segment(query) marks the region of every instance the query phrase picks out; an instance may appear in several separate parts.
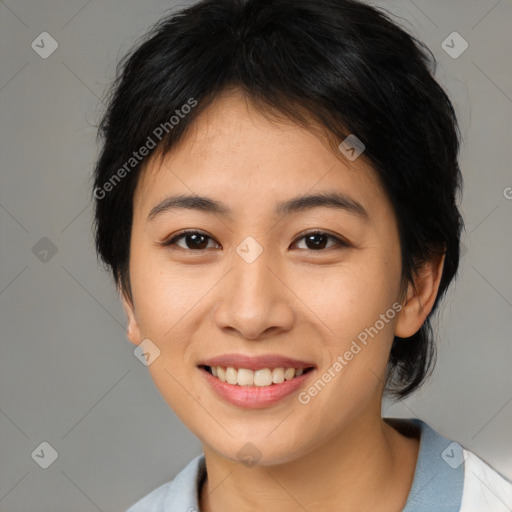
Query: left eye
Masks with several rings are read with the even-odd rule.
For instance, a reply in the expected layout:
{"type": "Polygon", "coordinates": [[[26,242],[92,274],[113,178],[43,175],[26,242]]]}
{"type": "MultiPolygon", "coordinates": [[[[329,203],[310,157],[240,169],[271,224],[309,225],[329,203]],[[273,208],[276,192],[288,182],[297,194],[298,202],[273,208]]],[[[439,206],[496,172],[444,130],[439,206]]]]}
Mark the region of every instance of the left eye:
{"type": "Polygon", "coordinates": [[[348,246],[348,244],[342,240],[330,234],[318,231],[309,233],[297,239],[298,240],[305,240],[306,246],[307,244],[306,250],[311,250],[316,251],[332,247],[333,246],[348,246]],[[329,238],[333,242],[331,246],[327,246],[329,238]]]}
{"type": "MultiPolygon", "coordinates": [[[[185,231],[160,244],[164,246],[171,246],[175,245],[186,250],[203,250],[208,249],[208,241],[214,242],[214,239],[208,235],[199,231],[185,231]],[[179,244],[179,242],[184,241],[185,246],[179,244]]],[[[304,240],[306,245],[306,250],[318,251],[335,246],[342,247],[349,247],[348,243],[339,238],[324,232],[318,231],[308,233],[298,238],[293,245],[297,245],[299,240],[304,240]],[[331,245],[328,244],[330,239],[331,245]]],[[[219,244],[214,243],[214,246],[219,244]]]]}

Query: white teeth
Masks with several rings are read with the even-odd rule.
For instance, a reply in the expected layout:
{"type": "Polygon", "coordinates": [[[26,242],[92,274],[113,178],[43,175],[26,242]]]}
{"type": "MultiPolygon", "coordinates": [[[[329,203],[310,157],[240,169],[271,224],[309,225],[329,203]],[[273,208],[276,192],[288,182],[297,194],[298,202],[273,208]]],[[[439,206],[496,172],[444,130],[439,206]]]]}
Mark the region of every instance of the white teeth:
{"type": "Polygon", "coordinates": [[[295,375],[295,369],[293,368],[287,368],[284,373],[284,376],[285,380],[291,380],[295,375]]]}
{"type": "Polygon", "coordinates": [[[266,368],[264,369],[258,370],[254,372],[254,385],[259,386],[268,386],[272,384],[272,372],[270,369],[266,368]]]}
{"type": "Polygon", "coordinates": [[[284,369],[282,368],[277,368],[273,370],[272,375],[272,382],[276,384],[278,384],[284,382],[284,369]]]}
{"type": "Polygon", "coordinates": [[[232,385],[237,384],[237,381],[238,373],[236,369],[232,367],[227,367],[226,370],[225,377],[227,382],[232,385]]]}
{"type": "Polygon", "coordinates": [[[280,384],[284,382],[300,376],[304,373],[304,369],[286,368],[281,367],[272,369],[266,368],[254,371],[250,369],[229,367],[226,368],[218,366],[210,367],[212,375],[216,377],[222,382],[226,382],[233,385],[246,386],[252,386],[265,387],[274,384],[280,384]]]}
{"type": "Polygon", "coordinates": [[[237,381],[238,385],[243,386],[251,386],[254,384],[255,376],[254,372],[252,370],[248,369],[239,369],[238,372],[237,381]]]}

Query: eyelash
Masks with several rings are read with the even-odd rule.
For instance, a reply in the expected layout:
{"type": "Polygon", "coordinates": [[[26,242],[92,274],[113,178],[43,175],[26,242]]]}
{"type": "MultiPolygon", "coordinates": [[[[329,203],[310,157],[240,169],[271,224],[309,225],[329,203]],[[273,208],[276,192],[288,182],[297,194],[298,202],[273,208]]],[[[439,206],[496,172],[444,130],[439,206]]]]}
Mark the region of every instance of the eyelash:
{"type": "MultiPolygon", "coordinates": [[[[316,249],[300,249],[312,252],[320,252],[335,248],[345,248],[350,247],[349,242],[337,236],[335,236],[327,232],[319,230],[313,230],[306,233],[297,238],[293,243],[294,244],[308,236],[315,235],[323,235],[336,242],[336,246],[332,246],[327,248],[315,250],[316,249]]],[[[213,240],[215,240],[206,233],[198,230],[184,230],[173,236],[174,237],[157,244],[166,247],[175,246],[177,241],[183,238],[188,234],[197,234],[213,240]]],[[[192,249],[180,247],[180,249],[187,251],[200,252],[207,249],[192,249]]]]}

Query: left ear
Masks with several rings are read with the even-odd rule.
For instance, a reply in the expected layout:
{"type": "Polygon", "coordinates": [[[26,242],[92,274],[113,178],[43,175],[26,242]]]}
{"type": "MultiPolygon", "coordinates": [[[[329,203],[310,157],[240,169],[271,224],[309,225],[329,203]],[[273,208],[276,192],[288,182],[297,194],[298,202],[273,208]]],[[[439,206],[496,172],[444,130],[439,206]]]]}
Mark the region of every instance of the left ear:
{"type": "Polygon", "coordinates": [[[403,308],[399,313],[395,331],[395,336],[403,338],[407,338],[413,335],[420,329],[428,315],[431,311],[437,295],[444,265],[445,253],[434,253],[429,261],[423,264],[414,276],[415,288],[409,282],[405,303],[402,304],[403,308]]]}

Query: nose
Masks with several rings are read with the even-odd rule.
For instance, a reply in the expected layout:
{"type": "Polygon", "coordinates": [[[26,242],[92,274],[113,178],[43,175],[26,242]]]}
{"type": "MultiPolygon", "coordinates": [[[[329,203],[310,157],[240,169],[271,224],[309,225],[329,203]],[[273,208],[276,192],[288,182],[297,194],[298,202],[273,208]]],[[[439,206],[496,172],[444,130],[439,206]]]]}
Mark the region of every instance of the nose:
{"type": "Polygon", "coordinates": [[[264,251],[255,261],[248,262],[237,254],[234,257],[234,266],[228,276],[222,291],[222,296],[217,303],[214,316],[216,325],[226,332],[230,331],[241,338],[249,340],[263,340],[291,329],[295,319],[295,312],[291,302],[294,296],[288,287],[282,272],[278,272],[279,265],[271,265],[271,256],[268,251],[264,251]]]}

